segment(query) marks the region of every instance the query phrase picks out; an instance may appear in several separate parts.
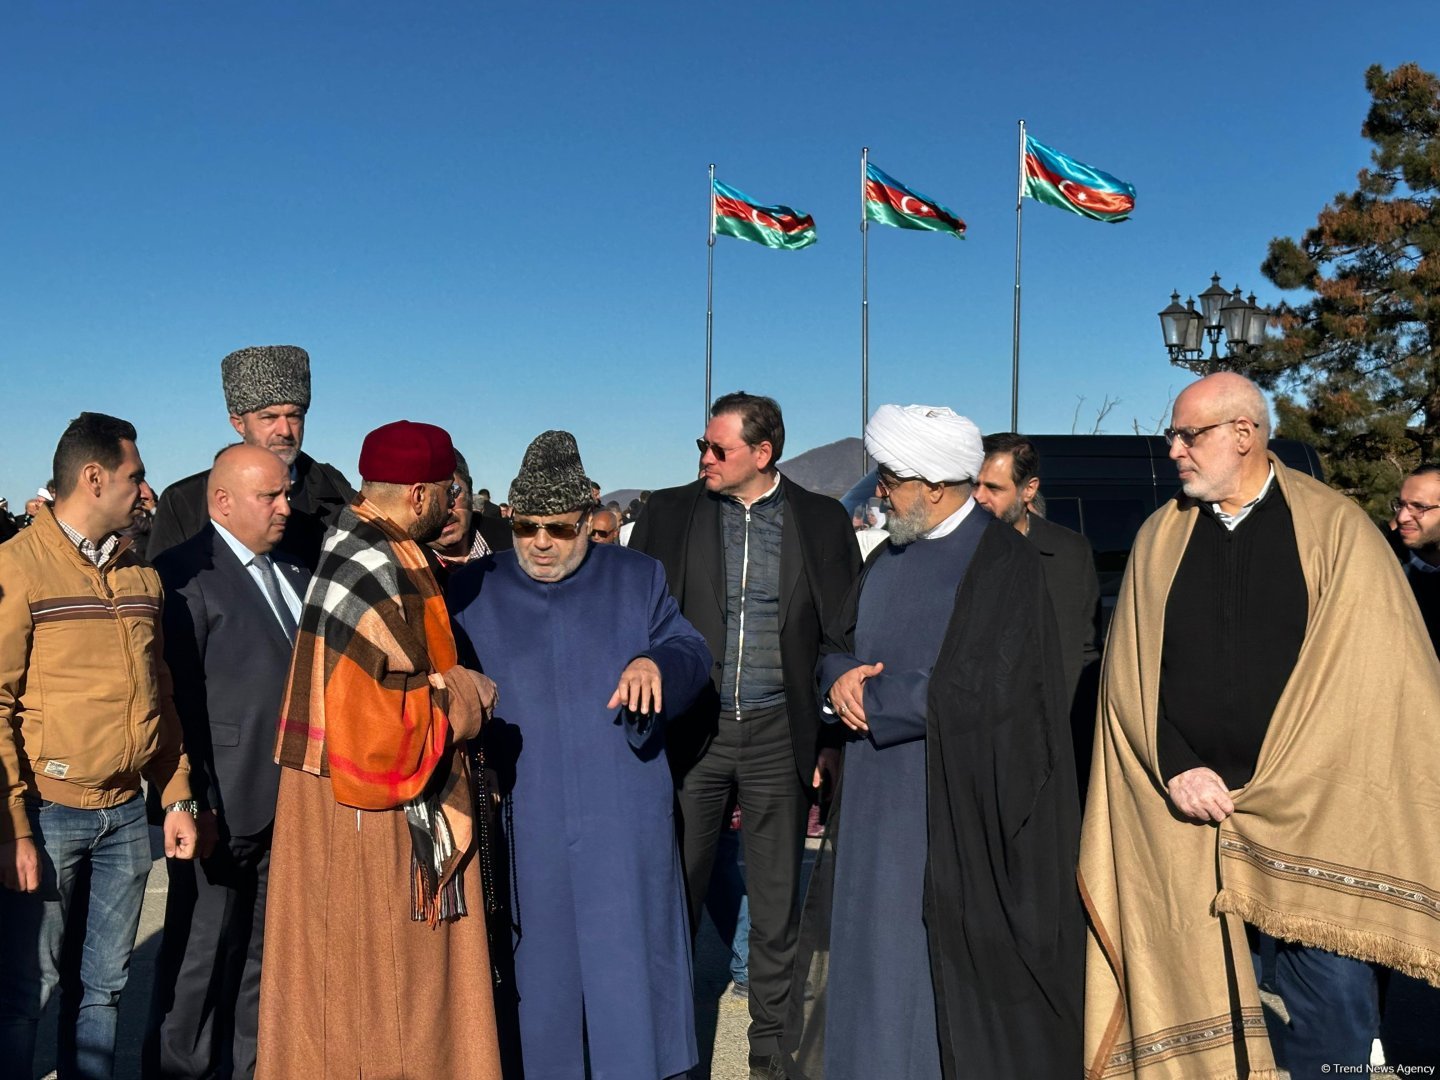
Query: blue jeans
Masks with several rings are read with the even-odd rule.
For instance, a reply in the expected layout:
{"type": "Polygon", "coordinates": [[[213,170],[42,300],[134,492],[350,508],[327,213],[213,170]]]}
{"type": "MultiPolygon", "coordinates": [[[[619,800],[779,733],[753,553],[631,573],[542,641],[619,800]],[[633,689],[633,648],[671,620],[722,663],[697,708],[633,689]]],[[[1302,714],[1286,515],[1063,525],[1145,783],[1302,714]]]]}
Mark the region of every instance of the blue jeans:
{"type": "Polygon", "coordinates": [[[748,898],[744,876],[739,866],[739,831],[725,827],[718,838],[710,885],[705,901],[706,909],[721,938],[731,949],[730,971],[732,979],[738,986],[748,986],[748,947],[750,924],[748,898]]]}
{"type": "Polygon", "coordinates": [[[31,1076],[38,1021],[57,985],[65,918],[78,868],[88,860],[91,870],[91,895],[81,968],[83,991],[76,1021],[73,1055],[64,1052],[56,1067],[61,1080],[108,1080],[112,1076],[119,1000],[127,980],[151,858],[143,799],[138,796],[108,810],[80,810],[45,801],[27,808],[40,860],[40,888],[32,894],[0,888],[0,1064],[31,1076]]]}
{"type": "MultiPolygon", "coordinates": [[[[1267,1025],[1280,1067],[1288,1069],[1292,1080],[1319,1080],[1327,1074],[1336,1075],[1335,1066],[1345,1066],[1362,1072],[1370,1059],[1372,1044],[1380,1029],[1377,970],[1374,965],[1319,949],[1274,939],[1274,985],[1291,1019],[1288,1027],[1267,1011],[1267,1025]]],[[[1252,958],[1259,979],[1261,966],[1259,946],[1268,936],[1251,929],[1252,958]]]]}

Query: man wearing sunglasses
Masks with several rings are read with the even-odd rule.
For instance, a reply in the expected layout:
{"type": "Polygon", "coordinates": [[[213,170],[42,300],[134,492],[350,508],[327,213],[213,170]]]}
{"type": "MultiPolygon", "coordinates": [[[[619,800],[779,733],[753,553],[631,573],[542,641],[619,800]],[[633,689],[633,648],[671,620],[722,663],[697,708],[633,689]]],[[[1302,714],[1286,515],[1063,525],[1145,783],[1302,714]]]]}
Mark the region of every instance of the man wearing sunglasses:
{"type": "MultiPolygon", "coordinates": [[[[1140,528],[1123,582],[1106,646],[1094,760],[1080,858],[1080,885],[1089,913],[1085,1068],[1098,1074],[1120,1059],[1142,1076],[1183,1054],[1185,1075],[1266,1075],[1278,1065],[1297,1077],[1366,1070],[1378,1028],[1377,963],[1435,979],[1440,966],[1440,929],[1434,907],[1440,836],[1425,798],[1440,770],[1440,667],[1402,574],[1381,533],[1354,502],[1268,454],[1269,410],[1257,386],[1236,373],[1217,373],[1190,385],[1177,397],[1167,438],[1183,489],[1140,528]],[[1280,1025],[1260,1006],[1255,968],[1266,934],[1275,939],[1274,983],[1290,1021],[1280,1025]]],[[[1418,510],[1406,506],[1399,517],[1413,524],[1418,510]]]]}
{"type": "MultiPolygon", "coordinates": [[[[496,771],[507,794],[513,934],[514,993],[518,994],[518,1046],[506,1045],[507,1076],[582,1077],[587,1060],[594,1075],[654,1080],[682,1074],[697,1062],[688,924],[673,818],[673,788],[663,752],[664,729],[689,706],[705,682],[711,662],[704,641],[681,615],[656,561],[620,546],[590,542],[592,497],[573,435],[548,430],[531,443],[509,492],[515,548],[456,571],[448,590],[451,612],[485,671],[504,688],[505,702],[481,739],[487,767],[496,771]]],[[[497,948],[512,944],[508,928],[496,927],[497,948]]]]}
{"type": "Polygon", "coordinates": [[[775,400],[738,391],[715,400],[699,447],[701,478],[689,485],[654,492],[630,539],[630,547],[659,558],[680,609],[704,636],[714,658],[711,684],[693,711],[670,726],[669,753],[677,781],[692,927],[698,923],[727,809],[736,791],[745,822],[743,837],[751,922],[749,977],[751,1077],[782,1077],[779,1040],[786,1018],[796,940],[800,869],[809,801],[823,779],[817,757],[821,719],[814,674],[824,624],[835,615],[858,570],[859,556],[848,514],[837,501],[805,490],[776,470],[784,448],[784,423],[775,400]]]}

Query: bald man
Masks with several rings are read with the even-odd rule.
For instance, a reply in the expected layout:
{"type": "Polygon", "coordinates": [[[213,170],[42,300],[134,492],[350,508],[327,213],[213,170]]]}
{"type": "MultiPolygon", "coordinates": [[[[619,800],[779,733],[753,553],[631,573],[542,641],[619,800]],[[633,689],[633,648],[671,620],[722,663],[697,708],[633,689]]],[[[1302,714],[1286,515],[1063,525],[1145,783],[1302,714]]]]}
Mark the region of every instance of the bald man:
{"type": "Polygon", "coordinates": [[[165,923],[143,1058],[147,1077],[215,1077],[232,1060],[234,1078],[254,1075],[262,939],[271,836],[279,776],[274,757],[276,722],[309,571],[297,560],[277,550],[290,518],[290,469],[275,452],[241,443],[219,453],[207,479],[208,524],[198,534],[161,554],[154,563],[165,587],[165,652],[175,678],[175,699],[192,759],[193,789],[200,806],[201,859],[197,862],[170,861],[165,923]]]}
{"type": "Polygon", "coordinates": [[[619,544],[620,524],[619,515],[613,510],[603,507],[591,513],[591,537],[594,542],[600,544],[619,544]]]}
{"type": "Polygon", "coordinates": [[[1080,857],[1080,888],[1089,912],[1085,1027],[1087,1076],[1268,1076],[1277,1064],[1295,1078],[1366,1071],[1378,1027],[1377,967],[1384,965],[1440,980],[1440,929],[1433,906],[1440,846],[1430,795],[1440,763],[1440,668],[1399,566],[1380,533],[1354,502],[1268,454],[1269,412],[1260,390],[1240,375],[1222,372],[1189,385],[1176,399],[1167,438],[1183,489],[1145,523],[1137,537],[1108,635],[1094,759],[1080,857]],[[1288,1011],[1288,1025],[1260,1006],[1253,964],[1267,934],[1276,939],[1275,986],[1288,1011]]]}

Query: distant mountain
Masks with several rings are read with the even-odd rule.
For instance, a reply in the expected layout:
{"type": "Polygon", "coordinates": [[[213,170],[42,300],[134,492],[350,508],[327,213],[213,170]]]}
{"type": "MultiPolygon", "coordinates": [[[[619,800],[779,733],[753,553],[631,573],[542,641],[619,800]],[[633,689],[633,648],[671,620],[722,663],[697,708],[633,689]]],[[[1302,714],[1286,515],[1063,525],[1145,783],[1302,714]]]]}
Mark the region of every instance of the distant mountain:
{"type": "Polygon", "coordinates": [[[837,498],[846,493],[861,477],[862,439],[852,436],[807,451],[795,457],[783,459],[779,467],[781,472],[792,481],[810,490],[837,498]]]}

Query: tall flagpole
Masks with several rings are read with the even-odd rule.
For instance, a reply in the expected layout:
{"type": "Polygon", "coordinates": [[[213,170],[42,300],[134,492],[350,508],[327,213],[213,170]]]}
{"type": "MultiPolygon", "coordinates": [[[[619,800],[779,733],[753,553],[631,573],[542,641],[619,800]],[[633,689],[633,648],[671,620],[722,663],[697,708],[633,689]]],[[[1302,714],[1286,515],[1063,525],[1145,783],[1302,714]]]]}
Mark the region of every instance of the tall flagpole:
{"type": "Polygon", "coordinates": [[[868,452],[864,446],[864,429],[869,417],[868,400],[868,220],[866,214],[866,192],[868,172],[868,147],[862,147],[860,178],[862,253],[861,343],[861,410],[862,475],[870,471],[870,462],[868,452]]]}
{"type": "Polygon", "coordinates": [[[715,172],[715,163],[709,163],[709,229],[707,241],[707,294],[705,360],[705,397],[702,415],[702,431],[708,424],[712,382],[713,314],[713,253],[716,236],[716,217],[714,188],[715,172]]]}
{"type": "Polygon", "coordinates": [[[1019,160],[1016,214],[1016,236],[1012,347],[1012,373],[1010,430],[1018,433],[1018,406],[1020,351],[1021,275],[1021,249],[1022,215],[1026,178],[1025,161],[1027,144],[1025,122],[1022,118],[1019,122],[1019,160]]]}

